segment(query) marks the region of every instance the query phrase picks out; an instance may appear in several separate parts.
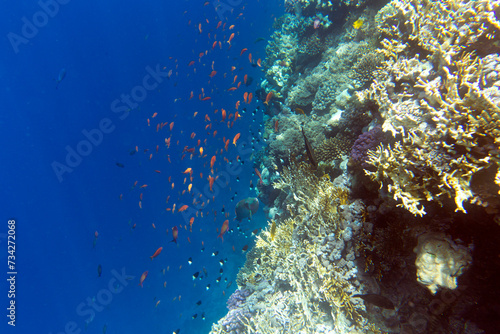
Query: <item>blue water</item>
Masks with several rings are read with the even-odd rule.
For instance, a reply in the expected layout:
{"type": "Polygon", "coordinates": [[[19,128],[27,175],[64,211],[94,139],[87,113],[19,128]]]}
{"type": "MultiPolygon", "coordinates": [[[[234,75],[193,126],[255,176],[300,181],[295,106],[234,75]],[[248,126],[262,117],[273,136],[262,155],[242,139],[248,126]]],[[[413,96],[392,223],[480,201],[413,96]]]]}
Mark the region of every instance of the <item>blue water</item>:
{"type": "Polygon", "coordinates": [[[264,118],[261,112],[252,113],[262,103],[254,96],[263,75],[259,67],[250,66],[247,54],[252,53],[254,60],[265,57],[265,42],[253,43],[259,37],[268,38],[274,18],[282,14],[281,1],[222,1],[218,11],[213,2],[193,1],[150,1],[144,4],[133,1],[60,1],[56,9],[54,1],[28,1],[3,3],[0,18],[2,38],[0,135],[2,146],[1,153],[0,296],[0,333],[102,333],[106,325],[106,333],[171,333],[178,328],[183,333],[207,333],[211,325],[226,313],[225,299],[236,289],[235,277],[245,258],[242,247],[253,242],[251,231],[266,224],[262,205],[251,221],[243,221],[238,230],[233,208],[239,200],[256,194],[249,187],[250,180],[257,184],[252,160],[252,132],[255,138],[264,118]],[[7,269],[7,222],[15,219],[15,298],[8,298],[7,269]],[[187,226],[195,211],[182,171],[189,167],[193,169],[193,193],[204,195],[199,201],[210,199],[193,223],[192,233],[187,226]],[[217,152],[214,175],[219,175],[212,194],[207,188],[211,157],[224,146],[222,137],[231,140],[227,152],[217,152]],[[221,107],[234,114],[237,99],[241,116],[230,129],[221,119],[221,107]],[[246,73],[254,79],[252,85],[228,92],[236,73],[240,82],[246,73]],[[16,301],[15,327],[8,325],[7,308],[11,299],[16,301]],[[217,233],[225,219],[229,219],[231,231],[226,233],[223,243],[217,233]],[[178,208],[185,203],[191,207],[183,213],[167,211],[175,203],[178,208]],[[189,151],[181,161],[184,146],[195,147],[197,154],[190,160],[189,151]],[[243,104],[243,91],[253,92],[254,98],[250,105],[243,104]],[[172,242],[172,226],[180,227],[177,243],[172,242]],[[126,107],[123,98],[132,93],[136,102],[126,107]],[[149,258],[160,245],[164,249],[154,261],[149,258]],[[22,29],[26,22],[36,22],[36,30],[22,29]],[[200,102],[201,87],[211,100],[200,102]],[[242,134],[237,146],[231,143],[237,132],[242,134]],[[207,157],[199,157],[198,138],[207,157]],[[43,14],[41,3],[47,3],[50,15],[43,14]],[[222,41],[222,49],[212,47],[213,40],[222,41]],[[142,288],[138,285],[141,274],[147,272],[142,288]],[[235,35],[230,50],[227,41],[233,31],[235,35]],[[194,272],[199,272],[203,279],[192,280],[194,272]],[[229,173],[224,157],[233,162],[229,173]],[[217,74],[210,79],[212,61],[217,74]],[[157,132],[158,123],[169,123],[157,132]],[[238,154],[245,164],[235,162],[238,154]],[[170,70],[174,71],[169,79],[164,76],[170,70]],[[226,26],[215,29],[220,20],[226,26]],[[170,148],[164,142],[172,136],[170,148]],[[98,278],[98,265],[102,267],[102,275],[98,278]],[[249,49],[240,57],[241,48],[249,49]],[[151,72],[161,73],[154,79],[151,72]],[[208,53],[199,59],[199,52],[208,53]],[[210,122],[213,129],[204,129],[210,122]],[[203,120],[207,114],[212,122],[203,120]],[[224,217],[222,207],[230,216],[224,217]],[[170,122],[176,123],[170,132],[170,122]]]}

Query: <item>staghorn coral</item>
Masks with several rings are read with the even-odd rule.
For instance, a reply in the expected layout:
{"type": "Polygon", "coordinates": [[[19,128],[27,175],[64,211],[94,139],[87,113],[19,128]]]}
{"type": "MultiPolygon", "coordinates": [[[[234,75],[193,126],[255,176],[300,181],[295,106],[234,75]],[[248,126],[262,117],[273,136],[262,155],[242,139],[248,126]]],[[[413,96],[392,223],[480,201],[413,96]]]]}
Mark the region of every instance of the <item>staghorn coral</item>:
{"type": "MultiPolygon", "coordinates": [[[[357,94],[359,101],[375,101],[383,118],[383,130],[391,132],[398,141],[393,148],[385,145],[370,153],[369,163],[377,170],[370,168],[365,171],[373,179],[386,184],[396,200],[401,200],[403,206],[416,215],[426,214],[421,201],[435,201],[441,204],[447,198],[454,199],[457,211],[465,212],[464,203],[469,202],[483,205],[493,212],[497,210],[495,206],[499,183],[487,195],[475,193],[471,187],[471,181],[475,174],[493,166],[498,169],[500,162],[500,109],[498,105],[499,87],[497,78],[498,56],[493,50],[500,51],[500,45],[490,42],[492,38],[500,33],[500,24],[495,16],[500,7],[500,1],[443,1],[431,2],[414,0],[406,2],[393,1],[381,10],[377,16],[379,28],[385,38],[379,51],[387,57],[382,69],[376,72],[374,81],[369,89],[357,94]],[[422,55],[426,56],[427,60],[421,60],[422,55]]],[[[484,182],[495,182],[493,176],[484,182]]]]}

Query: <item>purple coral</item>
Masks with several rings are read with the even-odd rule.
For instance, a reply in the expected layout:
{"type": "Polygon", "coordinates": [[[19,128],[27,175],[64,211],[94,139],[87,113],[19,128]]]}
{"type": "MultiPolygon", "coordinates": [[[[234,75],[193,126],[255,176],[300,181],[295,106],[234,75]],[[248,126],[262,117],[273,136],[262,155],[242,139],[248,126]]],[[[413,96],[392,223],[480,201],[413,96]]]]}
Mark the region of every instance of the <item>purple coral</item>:
{"type": "Polygon", "coordinates": [[[380,125],[377,125],[369,131],[361,134],[355,141],[351,150],[350,158],[353,165],[357,165],[361,164],[365,168],[365,163],[367,159],[367,154],[368,150],[373,149],[380,143],[383,137],[383,133],[380,125]]]}
{"type": "Polygon", "coordinates": [[[252,291],[245,289],[238,289],[230,296],[227,302],[227,308],[230,310],[237,308],[246,301],[246,299],[252,292],[252,291]]]}
{"type": "Polygon", "coordinates": [[[250,319],[252,315],[250,311],[246,308],[237,308],[229,311],[223,320],[222,325],[225,331],[231,334],[238,334],[247,333],[244,323],[249,321],[245,319],[250,319]]]}
{"type": "Polygon", "coordinates": [[[222,325],[225,331],[229,333],[234,334],[246,333],[245,325],[244,324],[252,315],[248,308],[243,305],[245,303],[246,299],[253,291],[245,289],[238,289],[231,295],[227,302],[227,306],[229,310],[228,314],[223,318],[222,325]]]}

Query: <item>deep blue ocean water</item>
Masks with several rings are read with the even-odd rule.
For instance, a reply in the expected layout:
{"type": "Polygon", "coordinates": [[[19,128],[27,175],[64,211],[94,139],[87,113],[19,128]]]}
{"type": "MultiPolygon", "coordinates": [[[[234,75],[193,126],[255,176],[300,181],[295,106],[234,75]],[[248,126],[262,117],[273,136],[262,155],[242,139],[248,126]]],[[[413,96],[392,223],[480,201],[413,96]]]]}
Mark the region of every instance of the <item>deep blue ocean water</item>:
{"type": "Polygon", "coordinates": [[[265,57],[265,41],[254,43],[259,36],[268,39],[272,23],[283,11],[280,1],[186,1],[105,1],[3,1],[0,13],[1,48],[0,87],[1,188],[0,193],[0,333],[171,333],[178,328],[183,333],[207,333],[212,323],[227,313],[226,300],[236,288],[235,277],[245,258],[242,247],[253,242],[251,231],[266,224],[262,206],[251,221],[242,221],[240,230],[233,219],[235,205],[240,200],[256,194],[249,187],[250,180],[258,182],[251,159],[252,134],[257,140],[263,117],[261,112],[252,113],[262,102],[254,96],[263,75],[258,66],[251,66],[247,56],[251,52],[254,60],[265,57]],[[8,220],[15,220],[15,269],[7,266],[8,220]],[[227,152],[217,153],[214,175],[219,175],[212,194],[208,189],[210,157],[224,148],[223,137],[231,141],[227,152]],[[195,218],[191,233],[186,226],[194,215],[192,194],[202,194],[200,201],[211,199],[201,210],[205,216],[195,218]],[[241,116],[230,129],[221,119],[221,108],[234,115],[237,99],[241,116]],[[253,78],[253,84],[229,92],[235,74],[241,82],[245,73],[253,78]],[[198,150],[198,138],[207,157],[182,152],[185,146],[198,150]],[[217,230],[229,218],[231,230],[220,241],[217,230]],[[9,302],[15,300],[15,327],[8,324],[9,302]],[[15,297],[8,298],[10,271],[15,271],[15,297]],[[193,169],[193,190],[188,194],[189,175],[181,173],[189,166],[193,169]],[[183,213],[166,211],[174,205],[188,204],[190,208],[183,213]],[[253,92],[254,98],[250,105],[243,104],[243,91],[253,92]],[[172,226],[180,227],[177,244],[172,242],[172,226]],[[154,260],[149,259],[160,245],[164,250],[154,260]],[[237,132],[242,134],[237,146],[231,143],[237,132]],[[200,101],[201,87],[210,100],[200,101]],[[138,285],[141,274],[147,272],[142,288],[138,285]],[[172,136],[170,148],[165,146],[165,138],[172,136]],[[212,48],[213,41],[221,41],[222,47],[212,48]],[[201,279],[192,280],[194,272],[200,272],[201,279]],[[210,79],[212,62],[217,74],[210,79]],[[232,47],[226,42],[234,31],[232,47]],[[156,125],[166,123],[157,133],[156,125]],[[236,162],[237,154],[245,163],[236,162]],[[220,20],[225,27],[216,28],[220,20]],[[249,49],[240,57],[242,48],[249,49]],[[98,265],[103,269],[98,278],[98,265]],[[222,207],[230,216],[224,217],[222,207]],[[221,275],[221,283],[214,282],[221,275]]]}

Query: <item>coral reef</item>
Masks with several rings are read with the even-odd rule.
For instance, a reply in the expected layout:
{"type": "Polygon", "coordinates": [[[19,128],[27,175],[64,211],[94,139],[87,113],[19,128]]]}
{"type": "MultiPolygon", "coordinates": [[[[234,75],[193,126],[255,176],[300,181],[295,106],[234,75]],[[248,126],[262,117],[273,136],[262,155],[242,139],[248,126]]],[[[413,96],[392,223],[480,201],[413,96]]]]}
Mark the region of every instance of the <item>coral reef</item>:
{"type": "Polygon", "coordinates": [[[354,6],[358,7],[366,4],[369,0],[343,0],[339,1],[327,0],[284,0],[285,10],[290,13],[294,13],[300,15],[325,10],[329,11],[333,10],[338,7],[339,3],[349,6],[354,6]]]}
{"type": "MultiPolygon", "coordinates": [[[[471,181],[475,175],[494,166],[498,169],[500,154],[498,135],[500,124],[500,110],[498,103],[500,84],[497,73],[499,45],[490,41],[500,34],[500,24],[497,17],[500,1],[446,1],[432,2],[416,1],[392,1],[377,14],[378,26],[383,36],[381,53],[387,58],[380,70],[375,72],[375,78],[370,88],[357,94],[360,102],[375,101],[384,120],[383,130],[391,132],[398,140],[393,146],[382,146],[371,152],[369,162],[377,170],[367,169],[367,174],[387,187],[396,200],[401,200],[403,206],[416,215],[425,215],[425,209],[422,201],[435,201],[441,204],[448,198],[454,199],[457,211],[465,212],[464,203],[468,202],[483,205],[494,213],[500,184],[490,190],[488,194],[475,193],[471,187],[471,181]]],[[[495,182],[492,176],[484,180],[485,184],[495,182]]]]}
{"type": "Polygon", "coordinates": [[[350,154],[350,165],[363,165],[363,167],[367,167],[366,161],[368,158],[367,154],[369,150],[375,149],[381,141],[383,137],[382,127],[377,125],[370,130],[361,134],[354,142],[350,154]]]}
{"type": "Polygon", "coordinates": [[[418,281],[429,289],[434,295],[440,287],[451,289],[457,288],[457,277],[463,273],[472,262],[472,257],[469,250],[465,247],[456,244],[442,233],[426,233],[418,237],[418,244],[414,251],[417,255],[415,263],[417,267],[417,273],[418,281]]]}
{"type": "Polygon", "coordinates": [[[257,186],[259,199],[266,204],[268,224],[257,236],[255,247],[248,252],[245,264],[237,276],[238,291],[230,299],[231,311],[212,328],[212,333],[244,332],[261,333],[478,333],[495,332],[500,325],[498,314],[500,295],[497,282],[500,223],[500,106],[500,1],[427,0],[394,0],[340,13],[348,5],[364,4],[369,1],[335,2],[316,0],[285,0],[285,8],[288,13],[276,20],[274,32],[266,49],[267,57],[263,64],[266,78],[261,84],[259,97],[274,91],[274,98],[265,108],[263,138],[267,144],[254,163],[261,172],[263,183],[257,186]],[[305,133],[319,163],[314,167],[307,157],[301,128],[305,133]],[[376,300],[387,300],[392,307],[382,310],[376,300]]]}
{"type": "Polygon", "coordinates": [[[227,302],[227,306],[229,310],[231,310],[239,307],[245,302],[247,297],[252,294],[252,291],[247,289],[237,289],[230,297],[227,302]]]}
{"type": "Polygon", "coordinates": [[[381,64],[383,60],[383,56],[379,53],[372,51],[365,54],[355,63],[353,67],[354,71],[353,78],[363,87],[370,84],[374,78],[374,74],[377,69],[381,64]]]}
{"type": "Polygon", "coordinates": [[[322,144],[318,146],[315,152],[318,160],[329,164],[332,160],[343,158],[341,157],[348,154],[351,147],[351,140],[340,134],[336,136],[325,140],[324,140],[322,144]]]}
{"type": "Polygon", "coordinates": [[[330,48],[323,53],[323,61],[304,75],[299,77],[289,91],[283,90],[287,97],[286,104],[290,106],[299,106],[307,109],[311,109],[314,114],[322,115],[329,112],[335,113],[338,109],[344,109],[346,106],[346,100],[350,98],[349,90],[354,87],[354,76],[352,67],[362,56],[362,54],[371,49],[367,43],[351,42],[347,42],[330,48]]]}

